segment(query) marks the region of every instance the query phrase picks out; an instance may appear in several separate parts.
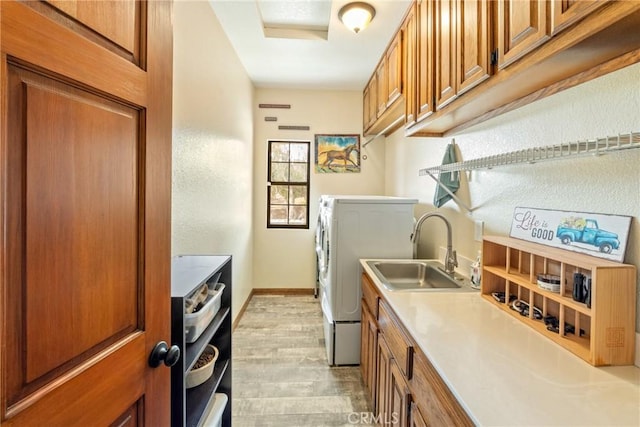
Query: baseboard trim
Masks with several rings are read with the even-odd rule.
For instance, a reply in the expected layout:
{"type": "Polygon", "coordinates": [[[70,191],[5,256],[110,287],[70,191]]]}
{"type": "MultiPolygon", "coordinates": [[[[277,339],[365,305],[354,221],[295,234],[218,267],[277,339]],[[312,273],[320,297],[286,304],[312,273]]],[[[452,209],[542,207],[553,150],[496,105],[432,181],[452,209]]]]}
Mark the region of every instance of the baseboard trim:
{"type": "Polygon", "coordinates": [[[232,333],[236,329],[248,306],[251,300],[254,293],[254,289],[252,289],[249,294],[241,308],[232,325],[232,333]]]}
{"type": "Polygon", "coordinates": [[[235,320],[232,325],[232,331],[235,331],[249,304],[251,300],[254,295],[282,295],[286,296],[291,295],[314,295],[315,293],[313,288],[253,288],[250,292],[248,296],[240,310],[235,320]]]}
{"type": "Polygon", "coordinates": [[[314,288],[252,288],[252,295],[285,295],[283,296],[292,295],[314,295],[314,288]]]}
{"type": "Polygon", "coordinates": [[[635,352],[635,366],[640,368],[640,332],[636,332],[635,352]]]}

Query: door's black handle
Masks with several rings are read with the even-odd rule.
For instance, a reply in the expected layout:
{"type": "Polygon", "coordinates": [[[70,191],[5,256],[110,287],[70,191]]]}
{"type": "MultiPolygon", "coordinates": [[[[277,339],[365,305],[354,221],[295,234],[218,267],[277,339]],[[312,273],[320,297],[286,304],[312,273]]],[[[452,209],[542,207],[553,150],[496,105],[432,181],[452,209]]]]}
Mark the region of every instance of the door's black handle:
{"type": "Polygon", "coordinates": [[[159,341],[156,345],[152,351],[149,358],[149,366],[154,368],[159,366],[162,361],[165,365],[169,367],[174,366],[178,361],[180,357],[180,350],[178,346],[174,345],[168,347],[167,343],[163,341],[159,341]]]}

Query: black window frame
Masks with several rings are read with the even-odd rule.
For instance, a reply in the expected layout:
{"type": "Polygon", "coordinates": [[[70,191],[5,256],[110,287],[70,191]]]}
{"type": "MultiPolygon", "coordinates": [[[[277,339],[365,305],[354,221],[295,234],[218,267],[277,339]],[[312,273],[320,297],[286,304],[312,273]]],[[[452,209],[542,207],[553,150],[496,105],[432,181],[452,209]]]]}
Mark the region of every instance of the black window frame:
{"type": "MultiPolygon", "coordinates": [[[[311,161],[311,141],[305,140],[290,140],[275,139],[268,140],[267,161],[267,227],[269,229],[309,229],[309,213],[310,207],[309,203],[310,191],[311,161]],[[306,209],[305,224],[275,223],[271,223],[271,188],[273,185],[298,186],[306,186],[306,204],[304,205],[306,209]],[[288,162],[276,162],[272,161],[272,143],[305,144],[307,149],[306,171],[307,169],[306,179],[304,182],[282,181],[271,181],[272,171],[272,165],[278,163],[298,164],[303,162],[291,162],[290,158],[288,162]]],[[[303,206],[301,205],[291,204],[289,199],[286,207],[297,206],[303,206]]]]}

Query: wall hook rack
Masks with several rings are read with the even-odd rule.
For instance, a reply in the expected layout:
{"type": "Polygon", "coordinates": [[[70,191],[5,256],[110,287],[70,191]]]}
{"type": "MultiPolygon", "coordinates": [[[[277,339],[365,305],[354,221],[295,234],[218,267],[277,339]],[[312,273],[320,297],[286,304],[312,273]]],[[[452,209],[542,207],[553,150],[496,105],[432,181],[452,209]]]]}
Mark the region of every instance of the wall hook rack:
{"type": "Polygon", "coordinates": [[[629,133],[593,139],[530,148],[493,155],[470,160],[426,168],[419,171],[420,176],[429,176],[433,179],[461,206],[469,212],[473,211],[450,191],[438,178],[435,174],[450,172],[467,171],[481,169],[491,169],[495,167],[507,166],[524,163],[532,164],[547,161],[588,156],[597,156],[624,150],[640,148],[640,132],[629,132],[629,133]]]}

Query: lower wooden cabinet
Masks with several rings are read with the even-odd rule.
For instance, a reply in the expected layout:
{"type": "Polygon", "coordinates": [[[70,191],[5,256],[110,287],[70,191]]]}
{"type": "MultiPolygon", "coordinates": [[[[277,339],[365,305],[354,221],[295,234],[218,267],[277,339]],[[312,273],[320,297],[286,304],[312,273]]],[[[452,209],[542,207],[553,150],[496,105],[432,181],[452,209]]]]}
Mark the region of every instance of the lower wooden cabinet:
{"type": "Polygon", "coordinates": [[[400,320],[384,300],[367,274],[363,273],[362,278],[363,292],[362,307],[362,336],[361,359],[363,378],[369,390],[373,404],[374,414],[379,425],[403,427],[408,426],[474,426],[471,420],[429,361],[403,326],[400,320]],[[376,309],[369,305],[375,303],[376,309]]]}
{"type": "Polygon", "coordinates": [[[389,410],[386,417],[390,421],[388,425],[395,427],[404,427],[408,426],[409,420],[409,405],[411,401],[411,394],[406,379],[393,358],[390,365],[388,404],[389,410]]]}
{"type": "Polygon", "coordinates": [[[384,335],[379,332],[378,338],[377,357],[377,366],[376,399],[375,412],[376,416],[380,418],[380,422],[384,424],[387,422],[387,417],[391,412],[390,401],[391,403],[390,394],[391,388],[390,384],[391,368],[391,364],[393,357],[385,339],[384,340],[384,335]]]}
{"type": "Polygon", "coordinates": [[[361,338],[361,373],[370,398],[371,404],[375,405],[377,382],[377,363],[378,329],[377,324],[373,316],[370,312],[365,300],[363,298],[362,305],[361,338]]]}

